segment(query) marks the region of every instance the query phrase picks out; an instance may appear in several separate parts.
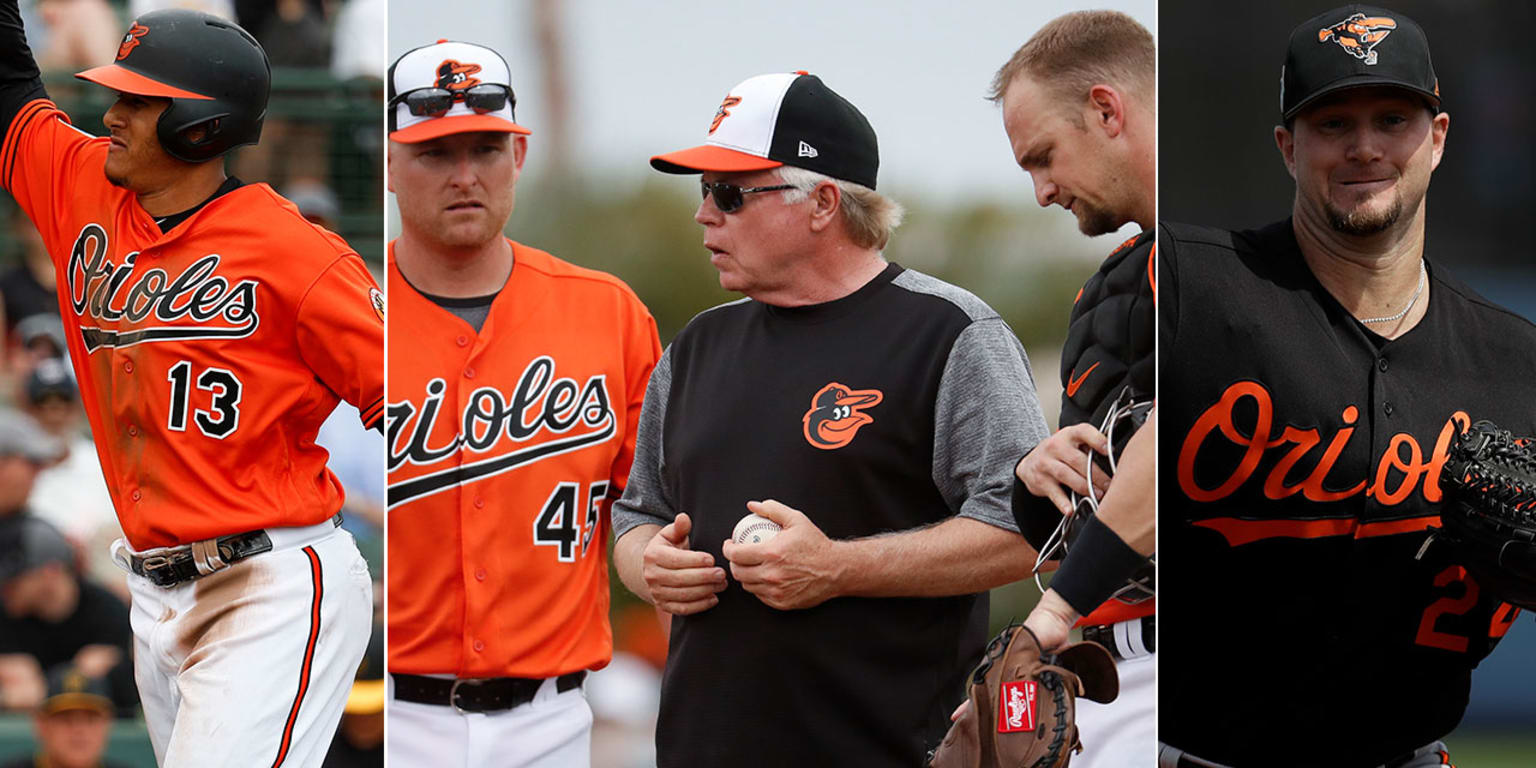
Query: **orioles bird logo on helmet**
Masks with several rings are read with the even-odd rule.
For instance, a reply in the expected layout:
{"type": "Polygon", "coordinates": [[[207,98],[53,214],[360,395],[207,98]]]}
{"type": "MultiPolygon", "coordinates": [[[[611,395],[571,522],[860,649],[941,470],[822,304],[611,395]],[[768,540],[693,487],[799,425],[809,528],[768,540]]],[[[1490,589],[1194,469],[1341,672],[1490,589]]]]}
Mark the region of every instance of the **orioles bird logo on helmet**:
{"type": "Polygon", "coordinates": [[[841,448],[849,444],[862,426],[873,422],[873,418],[861,411],[879,404],[884,397],[880,390],[855,390],[833,381],[821,389],[812,397],[812,407],[802,416],[804,436],[812,446],[826,450],[841,448]]]}
{"type": "Polygon", "coordinates": [[[466,64],[450,59],[442,62],[437,69],[436,87],[454,91],[463,91],[480,84],[481,80],[470,76],[481,71],[481,66],[473,63],[466,64]]]}
{"type": "Polygon", "coordinates": [[[149,28],[135,22],[130,29],[125,35],[117,53],[116,60],[120,61],[127,57],[132,50],[137,47],[140,43],[139,39],[149,32],[149,28]]]}
{"type": "Polygon", "coordinates": [[[1319,30],[1318,37],[1319,43],[1333,41],[1355,58],[1360,59],[1367,65],[1377,64],[1377,53],[1374,49],[1376,45],[1388,36],[1397,26],[1394,19],[1387,17],[1368,17],[1363,13],[1357,12],[1335,25],[1319,30]]]}

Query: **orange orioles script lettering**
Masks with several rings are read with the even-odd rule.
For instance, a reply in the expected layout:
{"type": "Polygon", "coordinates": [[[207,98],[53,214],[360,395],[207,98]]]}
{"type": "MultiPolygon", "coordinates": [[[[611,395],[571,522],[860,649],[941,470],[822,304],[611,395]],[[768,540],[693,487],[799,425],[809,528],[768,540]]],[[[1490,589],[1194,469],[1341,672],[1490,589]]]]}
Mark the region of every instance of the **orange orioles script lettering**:
{"type": "Polygon", "coordinates": [[[1367,65],[1376,65],[1378,58],[1374,48],[1396,28],[1396,21],[1388,17],[1368,17],[1363,13],[1357,12],[1337,24],[1319,30],[1318,35],[1319,44],[1333,40],[1344,50],[1367,65]]]}
{"type": "MultiPolygon", "coordinates": [[[[1272,396],[1261,383],[1242,381],[1229,385],[1218,401],[1199,416],[1183,441],[1178,457],[1177,476],[1180,490],[1194,502],[1214,502],[1228,497],[1252,480],[1267,451],[1282,451],[1281,458],[1263,479],[1262,490],[1267,499],[1278,500],[1299,494],[1310,502],[1332,502],[1364,494],[1389,507],[1401,503],[1418,488],[1427,502],[1436,503],[1442,498],[1438,475],[1447,459],[1450,440],[1471,423],[1466,412],[1456,411],[1445,422],[1428,456],[1413,435],[1401,431],[1393,436],[1376,464],[1373,482],[1362,479],[1343,490],[1328,490],[1324,484],[1354,432],[1360,409],[1353,405],[1344,406],[1340,414],[1343,426],[1325,440],[1317,428],[1280,427],[1277,437],[1272,396]],[[1213,487],[1203,487],[1196,481],[1195,470],[1202,450],[1222,439],[1243,450],[1241,458],[1226,479],[1213,487]],[[1252,423],[1240,426],[1234,421],[1238,404],[1251,398],[1254,412],[1252,423]],[[1287,484],[1298,468],[1320,446],[1325,446],[1303,479],[1287,484]]],[[[1351,534],[1364,536],[1352,518],[1298,521],[1294,531],[1282,526],[1267,534],[1234,535],[1225,530],[1234,545],[1270,535],[1318,536],[1351,534]]],[[[1390,528],[1373,532],[1381,535],[1411,530],[1421,521],[1394,521],[1390,528]]]]}
{"type": "Polygon", "coordinates": [[[130,52],[140,44],[140,38],[149,32],[149,28],[135,22],[130,29],[125,35],[117,53],[116,60],[120,61],[128,56],[130,52]]]}
{"type": "Polygon", "coordinates": [[[730,115],[729,108],[738,105],[741,101],[740,97],[731,96],[727,96],[722,102],[715,115],[709,129],[708,134],[713,134],[718,128],[725,118],[730,115]]]}
{"type": "Polygon", "coordinates": [[[820,389],[812,398],[812,405],[803,418],[803,428],[805,437],[812,446],[826,450],[832,450],[848,445],[862,426],[872,422],[873,418],[861,411],[879,404],[884,397],[880,390],[854,390],[844,385],[832,382],[820,389]]]}

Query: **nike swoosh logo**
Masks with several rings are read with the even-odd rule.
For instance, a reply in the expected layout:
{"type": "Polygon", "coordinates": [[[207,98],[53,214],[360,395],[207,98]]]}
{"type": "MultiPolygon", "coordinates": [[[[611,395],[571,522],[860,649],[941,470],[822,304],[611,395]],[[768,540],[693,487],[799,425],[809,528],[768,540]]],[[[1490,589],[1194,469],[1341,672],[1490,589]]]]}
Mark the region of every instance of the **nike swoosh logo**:
{"type": "Polygon", "coordinates": [[[1096,362],[1091,366],[1080,376],[1073,377],[1070,373],[1066,390],[1067,397],[1074,397],[1084,381],[1100,363],[1096,362]]]}

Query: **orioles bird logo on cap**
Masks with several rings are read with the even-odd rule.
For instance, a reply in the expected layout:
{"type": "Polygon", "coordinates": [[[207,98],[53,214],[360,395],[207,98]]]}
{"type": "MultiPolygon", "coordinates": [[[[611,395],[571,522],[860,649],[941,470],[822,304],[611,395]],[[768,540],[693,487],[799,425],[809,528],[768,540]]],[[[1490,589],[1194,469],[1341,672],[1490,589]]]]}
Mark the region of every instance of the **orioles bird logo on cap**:
{"type": "Polygon", "coordinates": [[[436,87],[456,91],[463,91],[480,84],[481,80],[470,76],[481,71],[481,66],[473,63],[466,64],[450,59],[438,64],[436,87]]]}
{"type": "Polygon", "coordinates": [[[130,52],[140,44],[140,38],[149,32],[149,28],[135,22],[130,29],[125,35],[117,53],[116,60],[120,61],[128,56],[130,52]]]}
{"type": "Polygon", "coordinates": [[[803,434],[812,446],[826,450],[841,448],[849,444],[862,426],[873,422],[873,418],[861,411],[879,404],[883,398],[881,390],[855,390],[833,381],[820,389],[812,398],[812,407],[803,416],[803,434]]]}
{"type": "Polygon", "coordinates": [[[1375,46],[1396,28],[1396,21],[1388,17],[1368,17],[1363,13],[1357,12],[1335,25],[1319,30],[1319,44],[1332,40],[1352,56],[1363,61],[1367,65],[1374,65],[1378,62],[1375,46]]]}
{"type": "Polygon", "coordinates": [[[728,95],[722,102],[716,113],[709,129],[708,134],[713,134],[718,128],[725,118],[730,115],[729,108],[737,105],[741,103],[741,98],[728,95]]]}

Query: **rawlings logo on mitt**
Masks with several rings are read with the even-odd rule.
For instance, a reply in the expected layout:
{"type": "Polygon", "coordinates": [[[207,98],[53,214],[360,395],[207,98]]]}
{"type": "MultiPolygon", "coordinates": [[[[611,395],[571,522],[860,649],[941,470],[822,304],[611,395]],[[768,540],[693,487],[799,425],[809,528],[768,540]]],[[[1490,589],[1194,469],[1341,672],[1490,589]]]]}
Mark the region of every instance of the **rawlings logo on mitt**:
{"type": "Polygon", "coordinates": [[[1104,647],[1090,641],[1066,646],[1046,656],[1033,632],[1020,625],[1010,625],[989,643],[985,657],[972,675],[969,705],[928,760],[930,768],[1065,768],[1072,754],[1082,749],[1074,719],[1077,696],[1108,704],[1118,696],[1118,676],[1111,657],[1104,647]]]}
{"type": "Polygon", "coordinates": [[[1517,438],[1488,421],[1478,421],[1452,441],[1440,480],[1447,491],[1447,502],[1441,510],[1442,529],[1437,536],[1453,546],[1465,566],[1483,587],[1490,590],[1504,601],[1536,612],[1536,446],[1530,438],[1517,438]]]}

